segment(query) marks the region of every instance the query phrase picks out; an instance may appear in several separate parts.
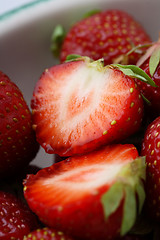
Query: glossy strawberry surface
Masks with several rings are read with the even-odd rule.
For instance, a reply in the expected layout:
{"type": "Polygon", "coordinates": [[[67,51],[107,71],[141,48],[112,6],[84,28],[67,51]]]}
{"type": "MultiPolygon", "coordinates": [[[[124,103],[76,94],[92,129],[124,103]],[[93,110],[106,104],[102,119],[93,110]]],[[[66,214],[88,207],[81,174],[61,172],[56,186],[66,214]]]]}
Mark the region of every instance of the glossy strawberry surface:
{"type": "Polygon", "coordinates": [[[26,236],[25,236],[23,240],[73,240],[72,238],[64,234],[63,232],[59,231],[46,227],[45,228],[39,229],[37,229],[30,233],[26,236]]]}
{"type": "Polygon", "coordinates": [[[1,191],[0,192],[0,239],[3,240],[9,240],[14,239],[19,240],[23,240],[24,235],[27,234],[35,229],[39,227],[39,225],[36,217],[35,216],[28,207],[28,206],[15,197],[13,194],[1,191]]]}
{"type": "Polygon", "coordinates": [[[0,167],[0,178],[5,178],[15,175],[19,172],[21,167],[24,167],[28,165],[38,152],[39,146],[36,140],[34,132],[32,128],[32,119],[31,114],[26,102],[23,97],[23,95],[19,88],[11,81],[7,75],[0,71],[0,167]]]}
{"type": "Polygon", "coordinates": [[[146,131],[142,145],[142,149],[141,154],[145,156],[146,156],[146,163],[147,167],[146,172],[147,176],[146,181],[146,195],[147,203],[146,201],[147,206],[146,208],[147,212],[152,218],[155,221],[160,221],[160,201],[159,203],[160,195],[160,180],[159,182],[160,176],[160,117],[158,117],[149,125],[146,131]]]}
{"type": "MultiPolygon", "coordinates": [[[[65,61],[67,55],[74,54],[78,54],[82,56],[87,56],[95,60],[100,58],[104,58],[105,64],[109,64],[114,62],[118,58],[123,55],[124,56],[134,46],[147,43],[151,41],[149,37],[141,25],[131,16],[127,13],[123,11],[119,10],[107,10],[86,18],[78,22],[70,29],[65,38],[62,47],[60,56],[61,62],[65,61]]],[[[129,55],[128,64],[135,64],[141,55],[133,52],[133,53],[129,55]]]]}

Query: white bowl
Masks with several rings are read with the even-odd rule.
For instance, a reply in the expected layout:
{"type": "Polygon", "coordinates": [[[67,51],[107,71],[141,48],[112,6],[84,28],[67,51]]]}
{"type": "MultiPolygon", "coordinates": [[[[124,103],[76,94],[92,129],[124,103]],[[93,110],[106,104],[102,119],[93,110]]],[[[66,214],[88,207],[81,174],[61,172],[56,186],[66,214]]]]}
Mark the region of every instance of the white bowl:
{"type": "MultiPolygon", "coordinates": [[[[74,22],[79,19],[85,13],[93,9],[121,9],[129,13],[138,21],[142,24],[149,35],[151,36],[152,40],[157,40],[158,38],[160,28],[159,24],[160,18],[159,9],[160,11],[160,0],[154,0],[151,1],[147,0],[67,0],[36,0],[35,2],[26,5],[0,16],[0,69],[8,75],[19,87],[22,91],[24,96],[29,106],[35,84],[44,69],[59,62],[53,58],[50,49],[50,41],[53,28],[58,24],[63,24],[66,29],[74,22]]],[[[41,167],[43,167],[51,165],[53,161],[53,156],[45,153],[43,149],[40,150],[33,162],[41,167]]]]}

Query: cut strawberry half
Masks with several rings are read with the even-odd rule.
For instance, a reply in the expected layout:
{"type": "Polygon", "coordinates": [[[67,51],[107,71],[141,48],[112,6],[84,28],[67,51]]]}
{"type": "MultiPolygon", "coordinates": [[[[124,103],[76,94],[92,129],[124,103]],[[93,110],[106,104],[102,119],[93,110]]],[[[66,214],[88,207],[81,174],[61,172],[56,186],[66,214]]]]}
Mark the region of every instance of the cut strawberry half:
{"type": "Polygon", "coordinates": [[[61,162],[54,164],[50,167],[41,170],[35,175],[29,175],[24,182],[24,195],[31,209],[39,216],[40,220],[48,226],[63,231],[67,234],[78,239],[90,239],[97,240],[102,239],[112,239],[128,232],[135,222],[137,214],[137,209],[141,211],[145,196],[143,185],[143,181],[145,177],[145,166],[143,158],[138,157],[137,149],[132,145],[128,144],[124,145],[119,144],[117,145],[109,145],[93,152],[80,156],[71,157],[61,162]]]}
{"type": "Polygon", "coordinates": [[[133,79],[112,66],[103,67],[102,61],[100,60],[94,62],[87,58],[81,58],[81,59],[54,66],[44,72],[36,85],[33,95],[31,106],[33,110],[33,120],[37,138],[42,147],[49,153],[56,153],[62,156],[70,156],[74,154],[79,154],[91,151],[102,145],[110,143],[114,141],[120,141],[138,130],[141,123],[143,112],[143,102],[133,79]]]}

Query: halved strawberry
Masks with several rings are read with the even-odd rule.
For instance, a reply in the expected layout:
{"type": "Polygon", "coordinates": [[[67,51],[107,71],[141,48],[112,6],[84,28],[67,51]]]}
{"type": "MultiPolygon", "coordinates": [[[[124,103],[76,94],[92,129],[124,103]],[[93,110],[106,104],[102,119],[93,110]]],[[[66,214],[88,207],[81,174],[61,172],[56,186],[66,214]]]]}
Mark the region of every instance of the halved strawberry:
{"type": "Polygon", "coordinates": [[[134,80],[127,76],[117,69],[109,65],[103,68],[102,59],[94,62],[87,58],[80,58],[79,60],[69,62],[59,65],[54,66],[44,72],[36,85],[33,95],[31,106],[33,110],[33,121],[36,133],[37,140],[48,153],[56,153],[62,156],[69,156],[75,154],[79,154],[93,150],[102,145],[110,143],[114,141],[120,141],[138,130],[140,126],[143,114],[143,101],[135,84],[134,80]]]}
{"type": "Polygon", "coordinates": [[[30,207],[39,217],[42,222],[51,227],[63,231],[67,234],[78,239],[92,239],[94,240],[113,239],[128,232],[135,222],[138,211],[140,212],[144,202],[145,194],[143,187],[143,181],[145,177],[145,164],[143,158],[138,157],[137,149],[132,145],[128,144],[124,145],[119,144],[117,145],[109,145],[85,155],[71,157],[63,161],[54,164],[50,167],[42,169],[35,175],[29,175],[24,182],[24,195],[30,207]]]}

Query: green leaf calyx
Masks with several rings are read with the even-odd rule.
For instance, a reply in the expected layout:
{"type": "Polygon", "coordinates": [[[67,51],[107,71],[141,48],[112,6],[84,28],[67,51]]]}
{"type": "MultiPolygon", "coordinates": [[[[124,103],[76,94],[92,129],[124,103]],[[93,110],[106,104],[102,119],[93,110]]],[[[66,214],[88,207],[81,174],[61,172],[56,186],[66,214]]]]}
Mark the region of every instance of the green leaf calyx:
{"type": "Polygon", "coordinates": [[[156,86],[155,82],[151,79],[149,75],[145,73],[142,69],[134,65],[127,65],[115,64],[110,65],[114,68],[116,68],[122,71],[124,74],[133,78],[136,78],[154,87],[156,87],[156,86]]]}
{"type": "Polygon", "coordinates": [[[102,195],[101,200],[102,205],[104,213],[105,220],[106,220],[117,210],[120,205],[122,205],[123,209],[123,213],[120,231],[120,235],[122,236],[124,235],[132,228],[136,221],[137,215],[141,212],[145,199],[145,194],[144,185],[146,168],[145,163],[145,157],[140,157],[130,162],[122,167],[121,171],[118,174],[115,182],[110,188],[107,192],[102,195]]]}
{"type": "Polygon", "coordinates": [[[155,49],[152,54],[149,60],[149,67],[150,75],[153,76],[156,70],[156,69],[160,62],[160,47],[159,47],[155,49]]]}
{"type": "Polygon", "coordinates": [[[51,46],[50,46],[52,54],[56,57],[59,57],[61,49],[62,44],[64,40],[66,34],[64,29],[62,25],[61,26],[60,24],[56,26],[53,31],[51,38],[51,46]]]}

